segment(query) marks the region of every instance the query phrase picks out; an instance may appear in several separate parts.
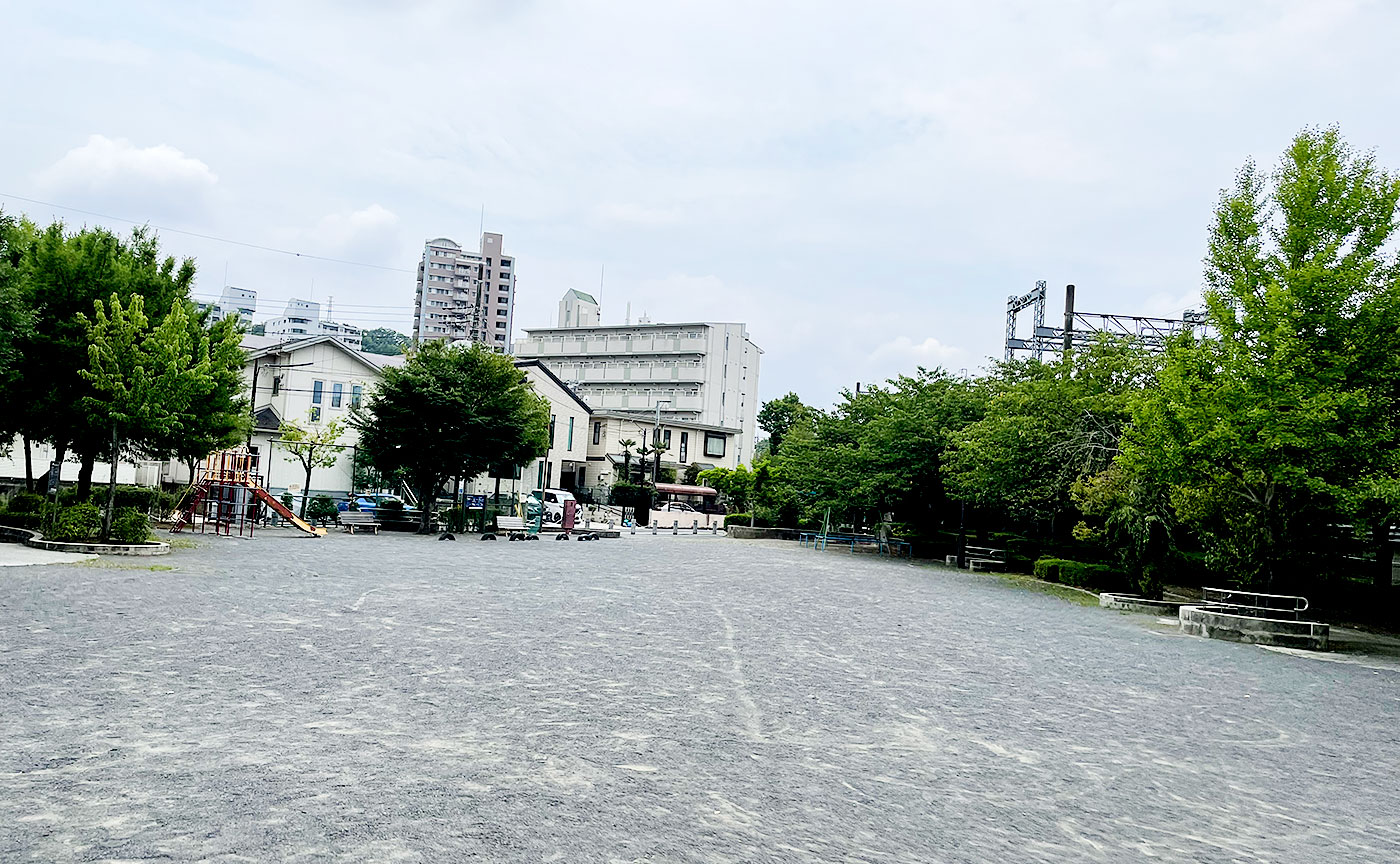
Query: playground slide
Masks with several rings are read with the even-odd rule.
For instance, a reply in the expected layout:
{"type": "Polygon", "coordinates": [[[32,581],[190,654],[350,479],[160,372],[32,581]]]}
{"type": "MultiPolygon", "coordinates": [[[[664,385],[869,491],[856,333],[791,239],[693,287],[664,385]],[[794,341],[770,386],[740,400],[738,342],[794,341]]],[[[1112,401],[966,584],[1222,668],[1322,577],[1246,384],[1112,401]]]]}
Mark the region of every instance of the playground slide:
{"type": "Polygon", "coordinates": [[[301,531],[318,536],[324,536],[327,531],[323,528],[313,527],[298,517],[278,499],[260,486],[249,484],[256,497],[301,531]]]}

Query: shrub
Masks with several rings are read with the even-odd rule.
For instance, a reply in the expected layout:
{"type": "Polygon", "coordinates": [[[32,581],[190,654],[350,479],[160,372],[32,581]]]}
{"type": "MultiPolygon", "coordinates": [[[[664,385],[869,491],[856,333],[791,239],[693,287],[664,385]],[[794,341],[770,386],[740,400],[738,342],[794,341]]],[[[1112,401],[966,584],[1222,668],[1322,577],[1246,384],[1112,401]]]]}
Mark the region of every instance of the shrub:
{"type": "Polygon", "coordinates": [[[293,509],[294,503],[294,498],[290,492],[283,492],[280,498],[281,503],[289,510],[293,509]]]}
{"type": "Polygon", "coordinates": [[[112,522],[110,536],[111,541],[122,543],[145,543],[151,539],[147,514],[142,509],[135,507],[125,507],[115,511],[112,522]]]}
{"type": "Polygon", "coordinates": [[[1119,570],[1108,565],[1084,563],[1065,559],[1041,558],[1034,563],[1033,574],[1038,578],[1078,588],[1104,590],[1122,590],[1127,581],[1126,575],[1119,570]]]}
{"type": "Polygon", "coordinates": [[[37,529],[42,521],[42,514],[34,512],[17,512],[9,510],[0,511],[0,524],[7,526],[28,529],[37,529]]]}
{"type": "Polygon", "coordinates": [[[377,503],[377,510],[382,511],[396,511],[403,512],[405,504],[400,500],[395,499],[387,499],[377,503]]]}
{"type": "Polygon", "coordinates": [[[88,540],[99,529],[102,519],[99,509],[90,503],[80,503],[60,510],[54,524],[46,534],[47,539],[64,542],[80,542],[88,540]]]}
{"type": "Polygon", "coordinates": [[[32,492],[18,492],[10,498],[6,506],[6,510],[11,513],[17,513],[36,514],[42,511],[45,501],[43,496],[32,492]]]}
{"type": "Polygon", "coordinates": [[[724,516],[724,527],[728,528],[732,525],[737,525],[746,527],[749,526],[753,517],[751,513],[731,513],[724,516]]]}
{"type": "Polygon", "coordinates": [[[313,523],[324,522],[336,518],[339,512],[337,506],[329,496],[319,495],[312,498],[307,507],[307,519],[313,523]]]}

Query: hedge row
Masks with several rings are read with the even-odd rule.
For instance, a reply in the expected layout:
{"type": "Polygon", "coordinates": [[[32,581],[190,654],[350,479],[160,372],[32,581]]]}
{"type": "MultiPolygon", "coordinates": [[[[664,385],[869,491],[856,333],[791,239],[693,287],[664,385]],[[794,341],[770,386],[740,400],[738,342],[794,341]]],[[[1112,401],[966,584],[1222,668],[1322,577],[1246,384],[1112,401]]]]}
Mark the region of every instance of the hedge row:
{"type": "Polygon", "coordinates": [[[1124,573],[1108,565],[1084,563],[1065,559],[1049,558],[1041,558],[1034,562],[1033,573],[1038,579],[1079,588],[1110,591],[1123,589],[1127,580],[1124,573]]]}

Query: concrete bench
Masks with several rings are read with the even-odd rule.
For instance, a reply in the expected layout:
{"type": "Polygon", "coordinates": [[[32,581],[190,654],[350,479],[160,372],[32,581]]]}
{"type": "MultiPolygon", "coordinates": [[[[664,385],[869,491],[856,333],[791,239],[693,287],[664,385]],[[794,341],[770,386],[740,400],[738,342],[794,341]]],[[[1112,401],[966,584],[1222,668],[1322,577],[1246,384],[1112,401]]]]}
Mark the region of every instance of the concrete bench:
{"type": "Polygon", "coordinates": [[[975,558],[968,558],[968,569],[973,572],[991,572],[1000,571],[1004,569],[1007,564],[1003,561],[991,559],[975,558]]]}
{"type": "Polygon", "coordinates": [[[380,526],[375,520],[373,514],[359,511],[341,511],[338,517],[339,524],[349,533],[354,534],[359,530],[369,530],[377,535],[380,526]]]}

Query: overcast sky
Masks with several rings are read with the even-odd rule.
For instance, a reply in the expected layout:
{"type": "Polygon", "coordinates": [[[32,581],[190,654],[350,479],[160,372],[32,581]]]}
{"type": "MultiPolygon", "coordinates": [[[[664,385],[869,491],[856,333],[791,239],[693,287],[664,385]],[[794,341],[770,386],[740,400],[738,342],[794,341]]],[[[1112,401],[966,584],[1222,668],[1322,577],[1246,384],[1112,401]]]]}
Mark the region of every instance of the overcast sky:
{"type": "MultiPolygon", "coordinates": [[[[518,260],[517,328],[552,325],[559,296],[570,287],[602,292],[604,323],[622,323],[626,305],[659,321],[743,320],[762,349],[761,398],[796,390],[808,403],[831,404],[840,389],[925,365],[974,370],[1002,352],[1006,298],[1047,279],[1056,316],[1064,283],[1075,282],[1081,311],[1177,316],[1197,298],[1211,204],[1248,156],[1270,165],[1300,127],[1339,122],[1348,141],[1400,169],[1395,58],[1400,10],[1393,2],[1131,0],[1127,2],[598,2],[238,3],[6,4],[0,34],[7,84],[0,92],[0,192],[222,238],[399,269],[340,265],[165,232],[164,249],[199,259],[198,295],[217,295],[225,282],[257,290],[265,318],[292,298],[334,299],[337,319],[410,329],[415,267],[424,238],[447,236],[474,247],[482,217],[518,260]]],[[[126,224],[0,197],[6,211],[128,229],[126,224]]]]}

